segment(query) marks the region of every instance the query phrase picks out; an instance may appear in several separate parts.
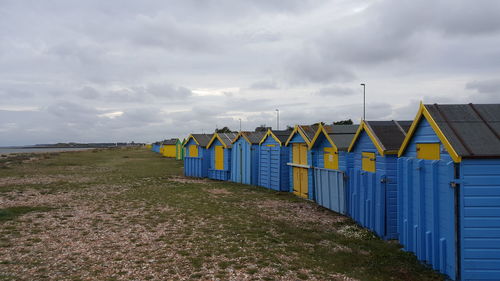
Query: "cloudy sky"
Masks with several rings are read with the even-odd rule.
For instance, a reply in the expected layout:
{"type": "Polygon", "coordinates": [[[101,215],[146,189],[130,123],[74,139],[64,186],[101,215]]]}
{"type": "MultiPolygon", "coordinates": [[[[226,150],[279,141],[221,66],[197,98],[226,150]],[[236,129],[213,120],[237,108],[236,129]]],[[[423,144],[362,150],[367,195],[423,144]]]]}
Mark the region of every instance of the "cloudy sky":
{"type": "Polygon", "coordinates": [[[0,0],[0,145],[16,145],[76,141],[81,142],[124,141],[149,142],[172,137],[184,137],[193,132],[209,132],[224,126],[238,130],[240,117],[245,131],[262,124],[276,126],[276,109],[280,109],[280,126],[347,119],[360,120],[362,113],[362,82],[367,84],[367,120],[413,119],[420,101],[427,103],[500,103],[500,1],[412,0],[377,1],[371,0],[184,0],[180,1],[70,0],[0,0]]]}

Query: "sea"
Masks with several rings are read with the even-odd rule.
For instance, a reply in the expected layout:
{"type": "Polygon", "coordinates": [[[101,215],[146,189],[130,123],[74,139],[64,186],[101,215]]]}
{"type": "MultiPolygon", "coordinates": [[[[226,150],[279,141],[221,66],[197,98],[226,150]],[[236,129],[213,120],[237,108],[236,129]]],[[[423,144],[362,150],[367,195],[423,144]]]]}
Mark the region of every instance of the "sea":
{"type": "Polygon", "coordinates": [[[55,152],[76,151],[81,151],[93,149],[95,148],[36,148],[28,147],[30,148],[14,147],[0,147],[0,155],[4,154],[21,153],[40,153],[55,152]]]}

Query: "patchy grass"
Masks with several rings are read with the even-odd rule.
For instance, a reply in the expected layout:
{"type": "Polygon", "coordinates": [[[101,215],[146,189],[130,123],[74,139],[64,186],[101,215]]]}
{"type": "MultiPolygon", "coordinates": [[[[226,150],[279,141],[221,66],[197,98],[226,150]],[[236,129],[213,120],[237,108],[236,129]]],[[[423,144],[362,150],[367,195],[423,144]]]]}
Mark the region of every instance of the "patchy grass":
{"type": "Polygon", "coordinates": [[[12,220],[19,216],[32,212],[45,212],[50,210],[52,208],[46,207],[35,207],[20,206],[16,207],[12,207],[8,208],[0,209],[0,222],[11,220],[12,220]]]}
{"type": "Polygon", "coordinates": [[[445,280],[442,276],[420,264],[413,255],[403,252],[397,243],[382,241],[366,230],[359,227],[350,219],[290,194],[274,192],[263,188],[232,183],[182,177],[182,163],[142,149],[114,149],[107,150],[61,153],[33,161],[11,164],[9,169],[0,169],[0,215],[0,249],[0,279],[73,280],[214,280],[445,280]]]}

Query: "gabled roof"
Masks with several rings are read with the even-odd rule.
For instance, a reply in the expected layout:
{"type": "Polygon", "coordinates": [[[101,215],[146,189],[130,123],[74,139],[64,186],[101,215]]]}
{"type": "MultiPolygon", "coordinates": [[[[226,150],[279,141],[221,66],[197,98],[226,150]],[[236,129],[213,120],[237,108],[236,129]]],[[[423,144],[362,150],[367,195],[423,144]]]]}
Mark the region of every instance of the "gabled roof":
{"type": "Polygon", "coordinates": [[[260,144],[262,144],[268,136],[270,136],[274,138],[280,145],[280,146],[285,144],[292,131],[290,130],[272,130],[270,128],[262,138],[259,143],[260,144]]]}
{"type": "Polygon", "coordinates": [[[314,137],[319,126],[315,124],[316,125],[296,125],[294,129],[289,135],[289,136],[285,144],[287,147],[293,136],[298,132],[309,146],[311,142],[314,137]]]}
{"type": "Polygon", "coordinates": [[[363,120],[358,129],[348,149],[349,153],[353,149],[363,130],[366,132],[377,149],[380,155],[383,156],[386,154],[397,154],[400,147],[412,122],[410,121],[397,121],[393,120],[389,121],[369,121],[363,120]]]}
{"type": "Polygon", "coordinates": [[[211,139],[207,145],[206,147],[209,148],[215,140],[216,139],[218,139],[224,147],[225,148],[231,148],[232,144],[232,142],[237,135],[236,133],[214,133],[211,139]]]}
{"type": "Polygon", "coordinates": [[[500,104],[447,104],[443,105],[433,104],[421,104],[416,117],[399,151],[399,157],[403,154],[423,115],[431,126],[447,150],[454,162],[460,162],[462,158],[477,158],[500,157],[500,104]]]}
{"type": "Polygon", "coordinates": [[[240,137],[242,137],[250,144],[258,144],[266,133],[267,132],[256,132],[240,131],[237,136],[233,139],[232,143],[236,142],[240,137]]]}
{"type": "Polygon", "coordinates": [[[206,147],[212,138],[213,134],[191,134],[186,140],[184,144],[184,145],[188,143],[191,138],[200,146],[202,147],[206,147]]]}
{"type": "Polygon", "coordinates": [[[358,125],[321,125],[321,123],[308,148],[312,148],[314,144],[317,140],[322,133],[335,149],[344,151],[347,150],[358,128],[358,125]]]}
{"type": "Polygon", "coordinates": [[[165,140],[163,141],[163,145],[176,145],[178,141],[179,142],[180,142],[179,139],[175,138],[171,138],[173,139],[165,140]]]}

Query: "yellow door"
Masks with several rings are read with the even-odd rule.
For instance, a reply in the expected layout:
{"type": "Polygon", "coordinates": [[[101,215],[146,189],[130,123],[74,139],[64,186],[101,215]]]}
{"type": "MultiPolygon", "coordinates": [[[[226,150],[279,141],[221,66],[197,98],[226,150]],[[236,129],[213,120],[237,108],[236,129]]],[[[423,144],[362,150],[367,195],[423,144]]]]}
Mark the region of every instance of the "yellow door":
{"type": "Polygon", "coordinates": [[[189,157],[198,157],[198,146],[196,145],[190,145],[189,148],[189,157]]]}
{"type": "Polygon", "coordinates": [[[332,147],[325,147],[324,150],[324,168],[327,169],[338,169],[338,155],[334,148],[332,147]]]}
{"type": "Polygon", "coordinates": [[[301,185],[300,196],[306,198],[308,197],[308,169],[306,168],[300,168],[301,172],[301,185]]]}
{"type": "Polygon", "coordinates": [[[417,143],[416,145],[417,155],[418,160],[419,159],[432,160],[439,160],[440,158],[440,144],[438,143],[417,143]]]}
{"type": "Polygon", "coordinates": [[[375,153],[369,152],[362,152],[362,170],[370,172],[375,172],[376,170],[376,158],[375,153]]]}
{"type": "Polygon", "coordinates": [[[215,169],[218,170],[224,170],[224,150],[223,146],[215,146],[215,169]]]}
{"type": "MultiPolygon", "coordinates": [[[[293,167],[293,177],[294,181],[293,186],[294,194],[306,198],[308,197],[308,168],[298,167],[293,167]]],[[[306,144],[292,144],[292,153],[293,163],[301,165],[307,165],[307,148],[306,144]]]]}
{"type": "Polygon", "coordinates": [[[294,167],[292,168],[293,174],[293,178],[294,182],[293,183],[293,193],[297,195],[300,195],[300,168],[296,167],[294,167]]]}

